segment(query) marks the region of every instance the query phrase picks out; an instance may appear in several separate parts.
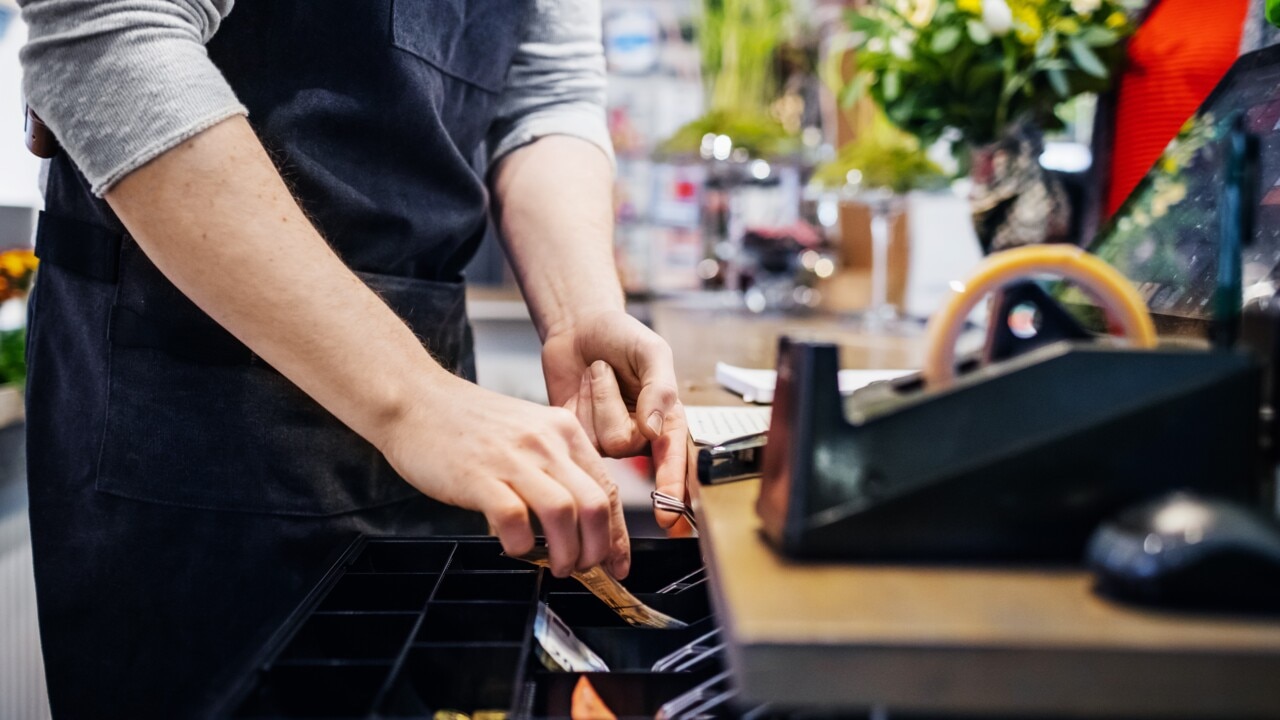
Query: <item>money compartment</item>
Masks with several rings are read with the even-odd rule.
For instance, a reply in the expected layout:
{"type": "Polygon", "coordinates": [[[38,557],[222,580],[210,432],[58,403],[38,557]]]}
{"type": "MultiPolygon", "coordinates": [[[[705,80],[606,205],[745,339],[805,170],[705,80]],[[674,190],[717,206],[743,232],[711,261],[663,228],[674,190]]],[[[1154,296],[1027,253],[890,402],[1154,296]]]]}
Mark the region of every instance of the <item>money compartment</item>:
{"type": "Polygon", "coordinates": [[[629,627],[576,581],[555,579],[549,573],[505,556],[495,539],[361,539],[357,541],[282,629],[233,692],[222,715],[243,718],[330,718],[429,717],[446,708],[469,714],[479,710],[503,710],[513,719],[566,716],[576,674],[548,672],[538,662],[532,624],[538,601],[546,601],[614,670],[593,683],[620,717],[653,716],[652,709],[698,683],[719,668],[719,660],[689,672],[653,673],[651,664],[716,626],[704,586],[671,586],[702,567],[696,541],[634,540],[632,574],[623,584],[648,605],[690,624],[689,628],[658,630],[629,627]]]}

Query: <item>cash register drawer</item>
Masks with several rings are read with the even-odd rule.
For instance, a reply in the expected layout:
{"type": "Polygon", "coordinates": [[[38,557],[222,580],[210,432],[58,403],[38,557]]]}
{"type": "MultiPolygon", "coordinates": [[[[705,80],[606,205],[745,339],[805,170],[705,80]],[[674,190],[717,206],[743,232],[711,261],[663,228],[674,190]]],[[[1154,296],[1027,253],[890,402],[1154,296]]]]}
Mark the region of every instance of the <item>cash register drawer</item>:
{"type": "Polygon", "coordinates": [[[234,718],[427,718],[444,708],[470,714],[478,710],[500,710],[513,719],[569,717],[571,694],[579,674],[547,671],[539,662],[532,630],[537,601],[545,601],[609,666],[612,672],[591,674],[593,686],[618,717],[652,717],[662,704],[723,673],[718,656],[676,672],[652,672],[653,663],[717,628],[703,583],[690,586],[679,582],[703,566],[696,540],[633,539],[632,575],[623,583],[648,605],[690,624],[686,629],[660,630],[629,627],[576,581],[552,578],[549,571],[503,556],[499,542],[488,538],[359,538],[271,640],[231,694],[219,716],[234,718]]]}

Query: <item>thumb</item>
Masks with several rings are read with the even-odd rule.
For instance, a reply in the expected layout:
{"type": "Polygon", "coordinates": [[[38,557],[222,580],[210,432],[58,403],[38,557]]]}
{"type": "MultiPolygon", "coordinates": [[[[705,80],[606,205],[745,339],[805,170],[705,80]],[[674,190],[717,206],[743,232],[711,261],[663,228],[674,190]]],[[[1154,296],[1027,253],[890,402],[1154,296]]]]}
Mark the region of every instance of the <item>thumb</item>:
{"type": "Polygon", "coordinates": [[[656,342],[647,343],[635,360],[641,387],[636,399],[636,419],[641,428],[641,432],[652,442],[662,436],[666,422],[676,410],[678,405],[678,386],[675,375],[673,357],[669,346],[665,342],[655,338],[656,342]]]}

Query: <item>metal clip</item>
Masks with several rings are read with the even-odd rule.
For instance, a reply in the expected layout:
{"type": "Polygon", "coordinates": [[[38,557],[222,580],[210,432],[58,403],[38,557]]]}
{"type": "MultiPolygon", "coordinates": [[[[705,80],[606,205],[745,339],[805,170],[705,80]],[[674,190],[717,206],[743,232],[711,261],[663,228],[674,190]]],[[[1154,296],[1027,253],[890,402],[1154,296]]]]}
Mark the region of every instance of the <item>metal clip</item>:
{"type": "Polygon", "coordinates": [[[697,530],[697,523],[694,515],[687,505],[680,499],[665,493],[655,490],[650,494],[656,509],[678,513],[683,516],[694,530],[697,530]]]}

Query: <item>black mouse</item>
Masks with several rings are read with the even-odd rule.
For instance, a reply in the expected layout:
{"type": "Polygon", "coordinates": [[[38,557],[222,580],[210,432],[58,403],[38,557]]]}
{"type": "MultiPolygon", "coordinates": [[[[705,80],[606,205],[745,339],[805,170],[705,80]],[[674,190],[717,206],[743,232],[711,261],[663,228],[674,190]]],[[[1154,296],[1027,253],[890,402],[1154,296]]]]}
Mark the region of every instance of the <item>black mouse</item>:
{"type": "Polygon", "coordinates": [[[1086,552],[1087,563],[1096,574],[1100,592],[1125,601],[1188,608],[1280,612],[1280,523],[1238,504],[1179,492],[1131,509],[1099,527],[1092,536],[1086,552]]]}

